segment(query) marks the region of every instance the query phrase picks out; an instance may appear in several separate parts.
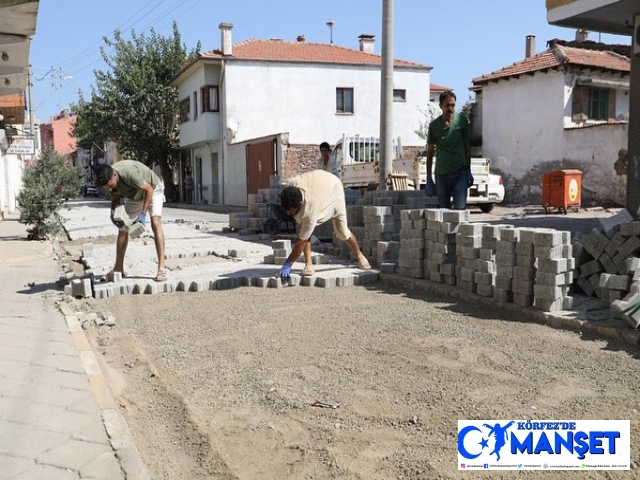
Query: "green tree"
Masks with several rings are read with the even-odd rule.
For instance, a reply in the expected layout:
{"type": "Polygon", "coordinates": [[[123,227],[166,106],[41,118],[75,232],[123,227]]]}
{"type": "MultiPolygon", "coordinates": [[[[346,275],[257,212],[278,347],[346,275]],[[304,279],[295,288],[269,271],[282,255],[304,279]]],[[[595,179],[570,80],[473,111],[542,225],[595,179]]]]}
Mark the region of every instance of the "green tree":
{"type": "Polygon", "coordinates": [[[26,167],[24,171],[22,188],[17,198],[17,202],[20,208],[19,223],[33,226],[27,230],[29,239],[43,239],[50,235],[57,235],[62,229],[62,223],[59,211],[66,199],[76,197],[82,184],[85,173],[83,169],[67,163],[63,157],[49,147],[43,153],[42,157],[26,167]]]}
{"type": "Polygon", "coordinates": [[[105,38],[106,47],[101,48],[102,57],[109,68],[105,71],[95,70],[96,83],[92,87],[91,97],[88,101],[80,94],[79,103],[72,108],[77,117],[74,133],[80,145],[88,149],[93,144],[102,145],[107,141],[115,142],[121,152],[151,167],[160,165],[166,186],[171,186],[171,167],[173,158],[179,145],[178,134],[179,105],[176,88],[169,86],[169,82],[185,65],[189,57],[198,54],[200,43],[188,56],[182,42],[177,26],[174,21],[172,38],[159,35],[152,29],[149,36],[132,31],[130,40],[123,39],[120,30],[115,31],[113,40],[105,38]]]}

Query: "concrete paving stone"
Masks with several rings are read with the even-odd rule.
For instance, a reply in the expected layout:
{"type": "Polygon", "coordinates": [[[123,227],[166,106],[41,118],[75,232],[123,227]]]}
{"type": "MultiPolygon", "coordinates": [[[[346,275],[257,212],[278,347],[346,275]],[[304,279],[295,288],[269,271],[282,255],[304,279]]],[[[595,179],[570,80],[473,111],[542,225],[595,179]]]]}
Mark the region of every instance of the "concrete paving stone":
{"type": "Polygon", "coordinates": [[[79,470],[81,478],[89,478],[99,480],[125,480],[124,474],[118,460],[113,452],[106,452],[88,463],[79,470]]]}
{"type": "Polygon", "coordinates": [[[595,290],[591,284],[591,282],[585,277],[579,277],[576,281],[577,284],[584,293],[588,296],[594,296],[595,294],[595,290]]]}
{"type": "Polygon", "coordinates": [[[158,294],[159,292],[159,284],[157,283],[147,283],[144,290],[143,294],[158,294]]]}
{"type": "Polygon", "coordinates": [[[493,297],[494,295],[494,287],[493,285],[489,285],[481,284],[476,283],[476,294],[483,297],[493,297]]]}
{"type": "Polygon", "coordinates": [[[599,219],[600,226],[603,231],[607,232],[616,226],[618,226],[623,223],[629,222],[633,222],[634,220],[633,216],[626,209],[622,209],[620,212],[613,216],[599,219]]]}
{"type": "Polygon", "coordinates": [[[328,288],[335,287],[336,285],[336,278],[334,277],[318,277],[315,286],[322,288],[328,288]]]}
{"type": "Polygon", "coordinates": [[[533,294],[526,294],[518,293],[514,291],[513,294],[513,303],[514,303],[522,307],[527,307],[532,306],[534,301],[534,297],[533,294]]]}
{"type": "Polygon", "coordinates": [[[65,468],[77,471],[96,459],[105,454],[113,454],[110,445],[98,444],[80,441],[73,439],[68,440],[38,455],[36,459],[37,462],[61,468],[65,468]]]}
{"type": "Polygon", "coordinates": [[[3,390],[2,395],[8,398],[17,398],[24,399],[37,404],[67,407],[87,397],[87,392],[83,390],[68,388],[47,384],[42,384],[30,382],[26,383],[22,382],[20,384],[3,390]]]}
{"type": "Polygon", "coordinates": [[[88,391],[83,391],[83,396],[76,401],[69,402],[66,410],[77,412],[84,413],[92,415],[99,415],[100,411],[98,406],[93,396],[92,392],[88,391]]]}
{"type": "Polygon", "coordinates": [[[34,464],[32,467],[18,475],[10,478],[13,480],[32,480],[36,479],[57,480],[78,480],[78,473],[70,470],[48,465],[38,465],[34,464]]]}
{"type": "MultiPolygon", "coordinates": [[[[37,429],[33,429],[30,425],[22,423],[0,420],[0,431],[4,433],[0,437],[0,455],[10,455],[23,458],[31,459],[35,459],[41,454],[60,444],[68,439],[68,434],[64,434],[37,429]]],[[[30,477],[33,478],[48,478],[46,477],[30,477]]]]}
{"type": "MultiPolygon", "coordinates": [[[[17,475],[24,473],[28,471],[36,466],[35,462],[31,459],[27,459],[0,454],[0,480],[6,480],[16,478],[17,475]]],[[[36,479],[41,477],[32,477],[36,479]]]]}
{"type": "Polygon", "coordinates": [[[84,369],[81,373],[61,370],[54,368],[50,369],[48,374],[42,374],[37,368],[43,366],[33,365],[28,368],[28,374],[34,384],[35,383],[46,385],[58,385],[66,388],[82,390],[89,390],[89,384],[84,369]]]}
{"type": "Polygon", "coordinates": [[[498,301],[502,303],[508,303],[513,301],[513,292],[509,291],[502,290],[497,288],[494,288],[494,298],[498,301]]]}
{"type": "Polygon", "coordinates": [[[631,221],[620,224],[620,229],[619,233],[623,236],[629,237],[632,236],[640,236],[640,221],[631,221]]]}
{"type": "Polygon", "coordinates": [[[77,355],[58,355],[54,354],[49,356],[33,360],[32,365],[48,367],[53,367],[61,371],[71,372],[80,374],[85,372],[84,371],[83,367],[77,355]]]}
{"type": "Polygon", "coordinates": [[[615,264],[609,256],[605,253],[603,253],[598,259],[599,263],[601,264],[607,274],[617,274],[618,272],[617,268],[615,264]]]}

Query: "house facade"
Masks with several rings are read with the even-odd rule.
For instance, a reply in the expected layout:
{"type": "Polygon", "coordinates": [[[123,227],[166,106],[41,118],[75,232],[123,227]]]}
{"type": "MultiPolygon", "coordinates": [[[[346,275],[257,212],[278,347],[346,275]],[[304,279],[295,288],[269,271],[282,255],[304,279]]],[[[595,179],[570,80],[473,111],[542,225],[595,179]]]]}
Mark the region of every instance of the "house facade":
{"type": "MultiPolygon", "coordinates": [[[[330,44],[307,43],[302,35],[294,42],[279,40],[251,40],[232,44],[230,24],[221,24],[221,49],[201,54],[184,68],[171,83],[178,88],[181,105],[180,143],[182,151],[180,177],[189,169],[194,177],[194,201],[227,205],[247,206],[247,195],[270,185],[274,180],[282,182],[295,175],[314,168],[317,162],[319,142],[327,141],[333,145],[345,132],[378,135],[380,124],[381,56],[374,54],[374,37],[361,34],[359,51],[330,44]]],[[[394,61],[394,136],[400,136],[405,147],[424,148],[424,142],[415,132],[424,116],[423,112],[429,102],[430,66],[399,60],[394,61]]]]}
{"type": "Polygon", "coordinates": [[[617,175],[613,167],[620,148],[626,148],[628,136],[630,53],[629,47],[606,45],[586,40],[586,32],[579,31],[575,41],[551,40],[543,53],[534,54],[535,38],[527,37],[526,58],[500,70],[475,78],[473,83],[482,123],[482,154],[492,159],[492,168],[501,173],[506,184],[506,201],[536,203],[540,201],[543,172],[562,169],[578,169],[582,171],[583,200],[610,201],[624,205],[626,179],[617,175]]]}
{"type": "Polygon", "coordinates": [[[22,173],[25,162],[34,155],[34,133],[27,130],[25,123],[25,91],[27,87],[27,73],[29,66],[29,57],[30,41],[36,30],[36,24],[39,0],[14,0],[0,3],[0,41],[2,45],[0,67],[0,221],[6,213],[12,213],[16,208],[16,197],[22,185],[22,173]]]}

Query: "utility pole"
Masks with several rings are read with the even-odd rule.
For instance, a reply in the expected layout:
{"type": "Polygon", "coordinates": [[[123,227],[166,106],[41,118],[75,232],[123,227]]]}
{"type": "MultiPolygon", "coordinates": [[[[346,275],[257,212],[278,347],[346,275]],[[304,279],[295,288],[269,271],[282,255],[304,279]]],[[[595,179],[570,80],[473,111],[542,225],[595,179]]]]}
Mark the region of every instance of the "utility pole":
{"type": "Polygon", "coordinates": [[[392,170],[393,152],[393,62],[394,55],[393,49],[394,0],[383,0],[383,12],[381,66],[380,137],[380,152],[379,179],[378,190],[388,190],[387,179],[392,170]]]}
{"type": "Polygon", "coordinates": [[[28,76],[28,96],[29,118],[30,132],[32,136],[33,140],[34,150],[34,158],[37,154],[38,150],[38,137],[35,131],[35,119],[33,107],[33,76],[32,67],[30,63],[27,74],[28,76]]]}

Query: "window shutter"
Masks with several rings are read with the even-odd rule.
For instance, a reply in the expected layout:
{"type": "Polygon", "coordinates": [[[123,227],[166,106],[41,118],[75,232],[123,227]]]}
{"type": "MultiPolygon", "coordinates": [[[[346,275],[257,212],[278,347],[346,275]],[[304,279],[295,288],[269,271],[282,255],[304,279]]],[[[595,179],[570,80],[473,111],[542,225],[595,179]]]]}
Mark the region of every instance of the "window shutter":
{"type": "Polygon", "coordinates": [[[616,90],[614,89],[609,89],[608,94],[608,118],[610,121],[615,120],[616,114],[615,115],[616,109],[616,90]]]}
{"type": "Polygon", "coordinates": [[[202,110],[205,111],[209,111],[210,102],[209,100],[210,90],[208,87],[204,87],[200,90],[202,90],[202,110]]]}
{"type": "Polygon", "coordinates": [[[572,94],[572,119],[575,121],[581,121],[586,120],[588,113],[588,92],[587,87],[583,86],[574,86],[572,94]]]}

